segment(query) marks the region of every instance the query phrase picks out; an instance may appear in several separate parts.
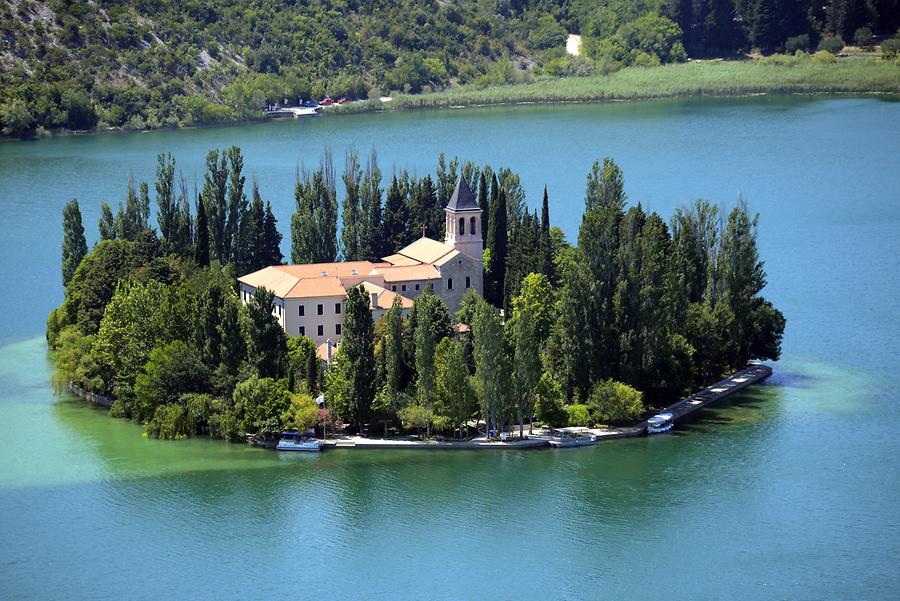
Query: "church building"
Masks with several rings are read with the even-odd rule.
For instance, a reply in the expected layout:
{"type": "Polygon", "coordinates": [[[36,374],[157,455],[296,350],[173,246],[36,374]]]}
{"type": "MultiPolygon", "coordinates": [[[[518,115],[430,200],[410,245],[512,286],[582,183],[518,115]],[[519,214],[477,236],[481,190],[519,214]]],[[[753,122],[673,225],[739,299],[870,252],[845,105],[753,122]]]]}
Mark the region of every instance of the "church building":
{"type": "Polygon", "coordinates": [[[297,265],[273,265],[238,278],[240,299],[247,304],[257,288],[265,288],[275,295],[275,307],[273,313],[287,334],[308,336],[321,346],[329,340],[336,345],[341,339],[346,294],[353,286],[362,285],[369,294],[373,319],[377,322],[399,295],[404,317],[412,307],[414,301],[430,283],[435,294],[441,297],[451,312],[458,310],[463,296],[470,288],[483,295],[483,233],[481,229],[481,210],[465,179],[461,175],[445,211],[446,234],[443,242],[423,237],[377,262],[357,261],[297,265]]]}

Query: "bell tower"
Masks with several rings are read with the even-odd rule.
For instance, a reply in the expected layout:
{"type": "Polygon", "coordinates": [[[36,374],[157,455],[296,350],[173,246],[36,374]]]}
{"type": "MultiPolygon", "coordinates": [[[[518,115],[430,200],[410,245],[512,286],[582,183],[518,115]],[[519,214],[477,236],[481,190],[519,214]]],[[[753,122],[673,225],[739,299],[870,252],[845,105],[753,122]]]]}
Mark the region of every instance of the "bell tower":
{"type": "Polygon", "coordinates": [[[481,229],[481,217],[482,211],[464,177],[460,174],[454,191],[448,204],[445,208],[446,224],[445,244],[476,260],[481,264],[483,255],[483,233],[481,229]]]}

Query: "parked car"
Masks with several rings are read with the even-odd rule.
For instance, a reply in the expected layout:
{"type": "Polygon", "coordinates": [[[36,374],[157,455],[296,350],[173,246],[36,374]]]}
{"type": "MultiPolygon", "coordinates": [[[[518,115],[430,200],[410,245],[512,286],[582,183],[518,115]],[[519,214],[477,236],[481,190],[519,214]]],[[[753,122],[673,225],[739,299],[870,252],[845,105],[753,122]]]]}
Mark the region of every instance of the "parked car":
{"type": "Polygon", "coordinates": [[[347,97],[341,97],[337,102],[337,104],[344,104],[352,102],[352,99],[347,97]]]}
{"type": "Polygon", "coordinates": [[[317,101],[313,100],[308,100],[303,103],[304,108],[305,107],[310,108],[316,108],[320,105],[317,101]]]}
{"type": "Polygon", "coordinates": [[[334,100],[329,97],[326,97],[319,101],[319,105],[326,106],[328,106],[334,104],[334,100]]]}

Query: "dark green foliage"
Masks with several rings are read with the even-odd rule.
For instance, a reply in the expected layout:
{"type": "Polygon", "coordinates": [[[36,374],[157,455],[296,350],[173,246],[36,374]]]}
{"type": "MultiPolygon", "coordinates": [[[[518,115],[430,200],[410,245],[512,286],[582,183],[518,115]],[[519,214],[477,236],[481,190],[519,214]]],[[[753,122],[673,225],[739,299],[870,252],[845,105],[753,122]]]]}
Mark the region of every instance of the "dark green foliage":
{"type": "Polygon", "coordinates": [[[136,419],[147,418],[158,412],[158,407],[177,400],[182,393],[203,392],[206,386],[207,374],[204,366],[193,347],[180,340],[176,340],[166,345],[155,348],[151,351],[143,373],[138,374],[135,381],[136,413],[132,416],[136,419]]]}
{"type": "Polygon", "coordinates": [[[197,214],[195,228],[194,255],[194,259],[197,264],[202,267],[208,267],[210,264],[210,246],[208,221],[206,215],[205,203],[203,202],[202,198],[198,198],[197,205],[197,214]]]}
{"type": "Polygon", "coordinates": [[[345,314],[340,352],[346,361],[343,365],[343,374],[348,386],[348,402],[352,408],[360,431],[368,415],[375,393],[373,377],[375,370],[373,321],[369,303],[369,297],[363,286],[355,286],[349,290],[345,304],[345,314]]]}
{"type": "Polygon", "coordinates": [[[282,327],[273,315],[275,304],[274,294],[263,288],[257,288],[247,306],[246,317],[242,325],[247,352],[248,361],[260,376],[266,378],[279,378],[283,375],[287,351],[286,336],[282,327]]]}
{"type": "Polygon", "coordinates": [[[65,205],[63,212],[63,228],[62,261],[61,259],[63,286],[68,285],[82,259],[87,255],[87,248],[81,214],[77,199],[74,199],[65,205]]]}
{"type": "Polygon", "coordinates": [[[361,185],[361,213],[360,217],[361,227],[358,235],[360,259],[374,261],[394,251],[387,247],[384,237],[382,210],[381,172],[377,162],[377,155],[373,149],[367,162],[366,169],[361,185]]]}
{"type": "Polygon", "coordinates": [[[818,50],[830,52],[832,54],[837,54],[843,50],[845,43],[843,39],[839,34],[835,36],[826,36],[821,39],[818,45],[818,50]]]}
{"type": "Polygon", "coordinates": [[[508,242],[506,193],[501,189],[495,175],[494,180],[494,189],[498,191],[491,203],[486,242],[488,260],[485,269],[485,298],[497,307],[502,307],[505,300],[505,294],[508,242]]]}
{"type": "Polygon", "coordinates": [[[336,195],[334,168],[330,152],[326,152],[319,169],[312,173],[303,172],[296,182],[295,189],[296,211],[292,216],[291,225],[292,250],[291,257],[293,263],[334,262],[337,257],[337,223],[338,207],[336,195]]]}
{"type": "Polygon", "coordinates": [[[98,222],[98,227],[100,240],[113,240],[117,238],[117,229],[114,215],[110,206],[107,202],[103,202],[101,210],[101,217],[98,222]]]}

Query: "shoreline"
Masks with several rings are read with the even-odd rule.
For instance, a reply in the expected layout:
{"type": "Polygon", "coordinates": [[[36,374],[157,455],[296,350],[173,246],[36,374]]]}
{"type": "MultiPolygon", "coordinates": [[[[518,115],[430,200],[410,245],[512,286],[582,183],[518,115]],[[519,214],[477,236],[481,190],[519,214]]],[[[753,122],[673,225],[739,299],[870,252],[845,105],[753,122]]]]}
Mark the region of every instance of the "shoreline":
{"type": "MultiPolygon", "coordinates": [[[[374,99],[360,100],[350,104],[325,108],[321,116],[425,110],[457,110],[467,108],[503,107],[526,105],[570,105],[708,98],[750,98],[760,96],[815,96],[900,97],[900,65],[879,59],[841,59],[832,63],[814,63],[811,59],[788,57],[785,64],[748,61],[689,62],[649,68],[631,67],[607,75],[584,77],[543,77],[527,83],[495,85],[483,88],[465,86],[428,94],[396,95],[389,103],[374,99]]],[[[229,127],[280,120],[262,115],[211,123],[161,127],[156,129],[134,130],[112,127],[80,131],[65,130],[23,138],[0,136],[1,142],[103,134],[132,133],[229,127]]]]}

